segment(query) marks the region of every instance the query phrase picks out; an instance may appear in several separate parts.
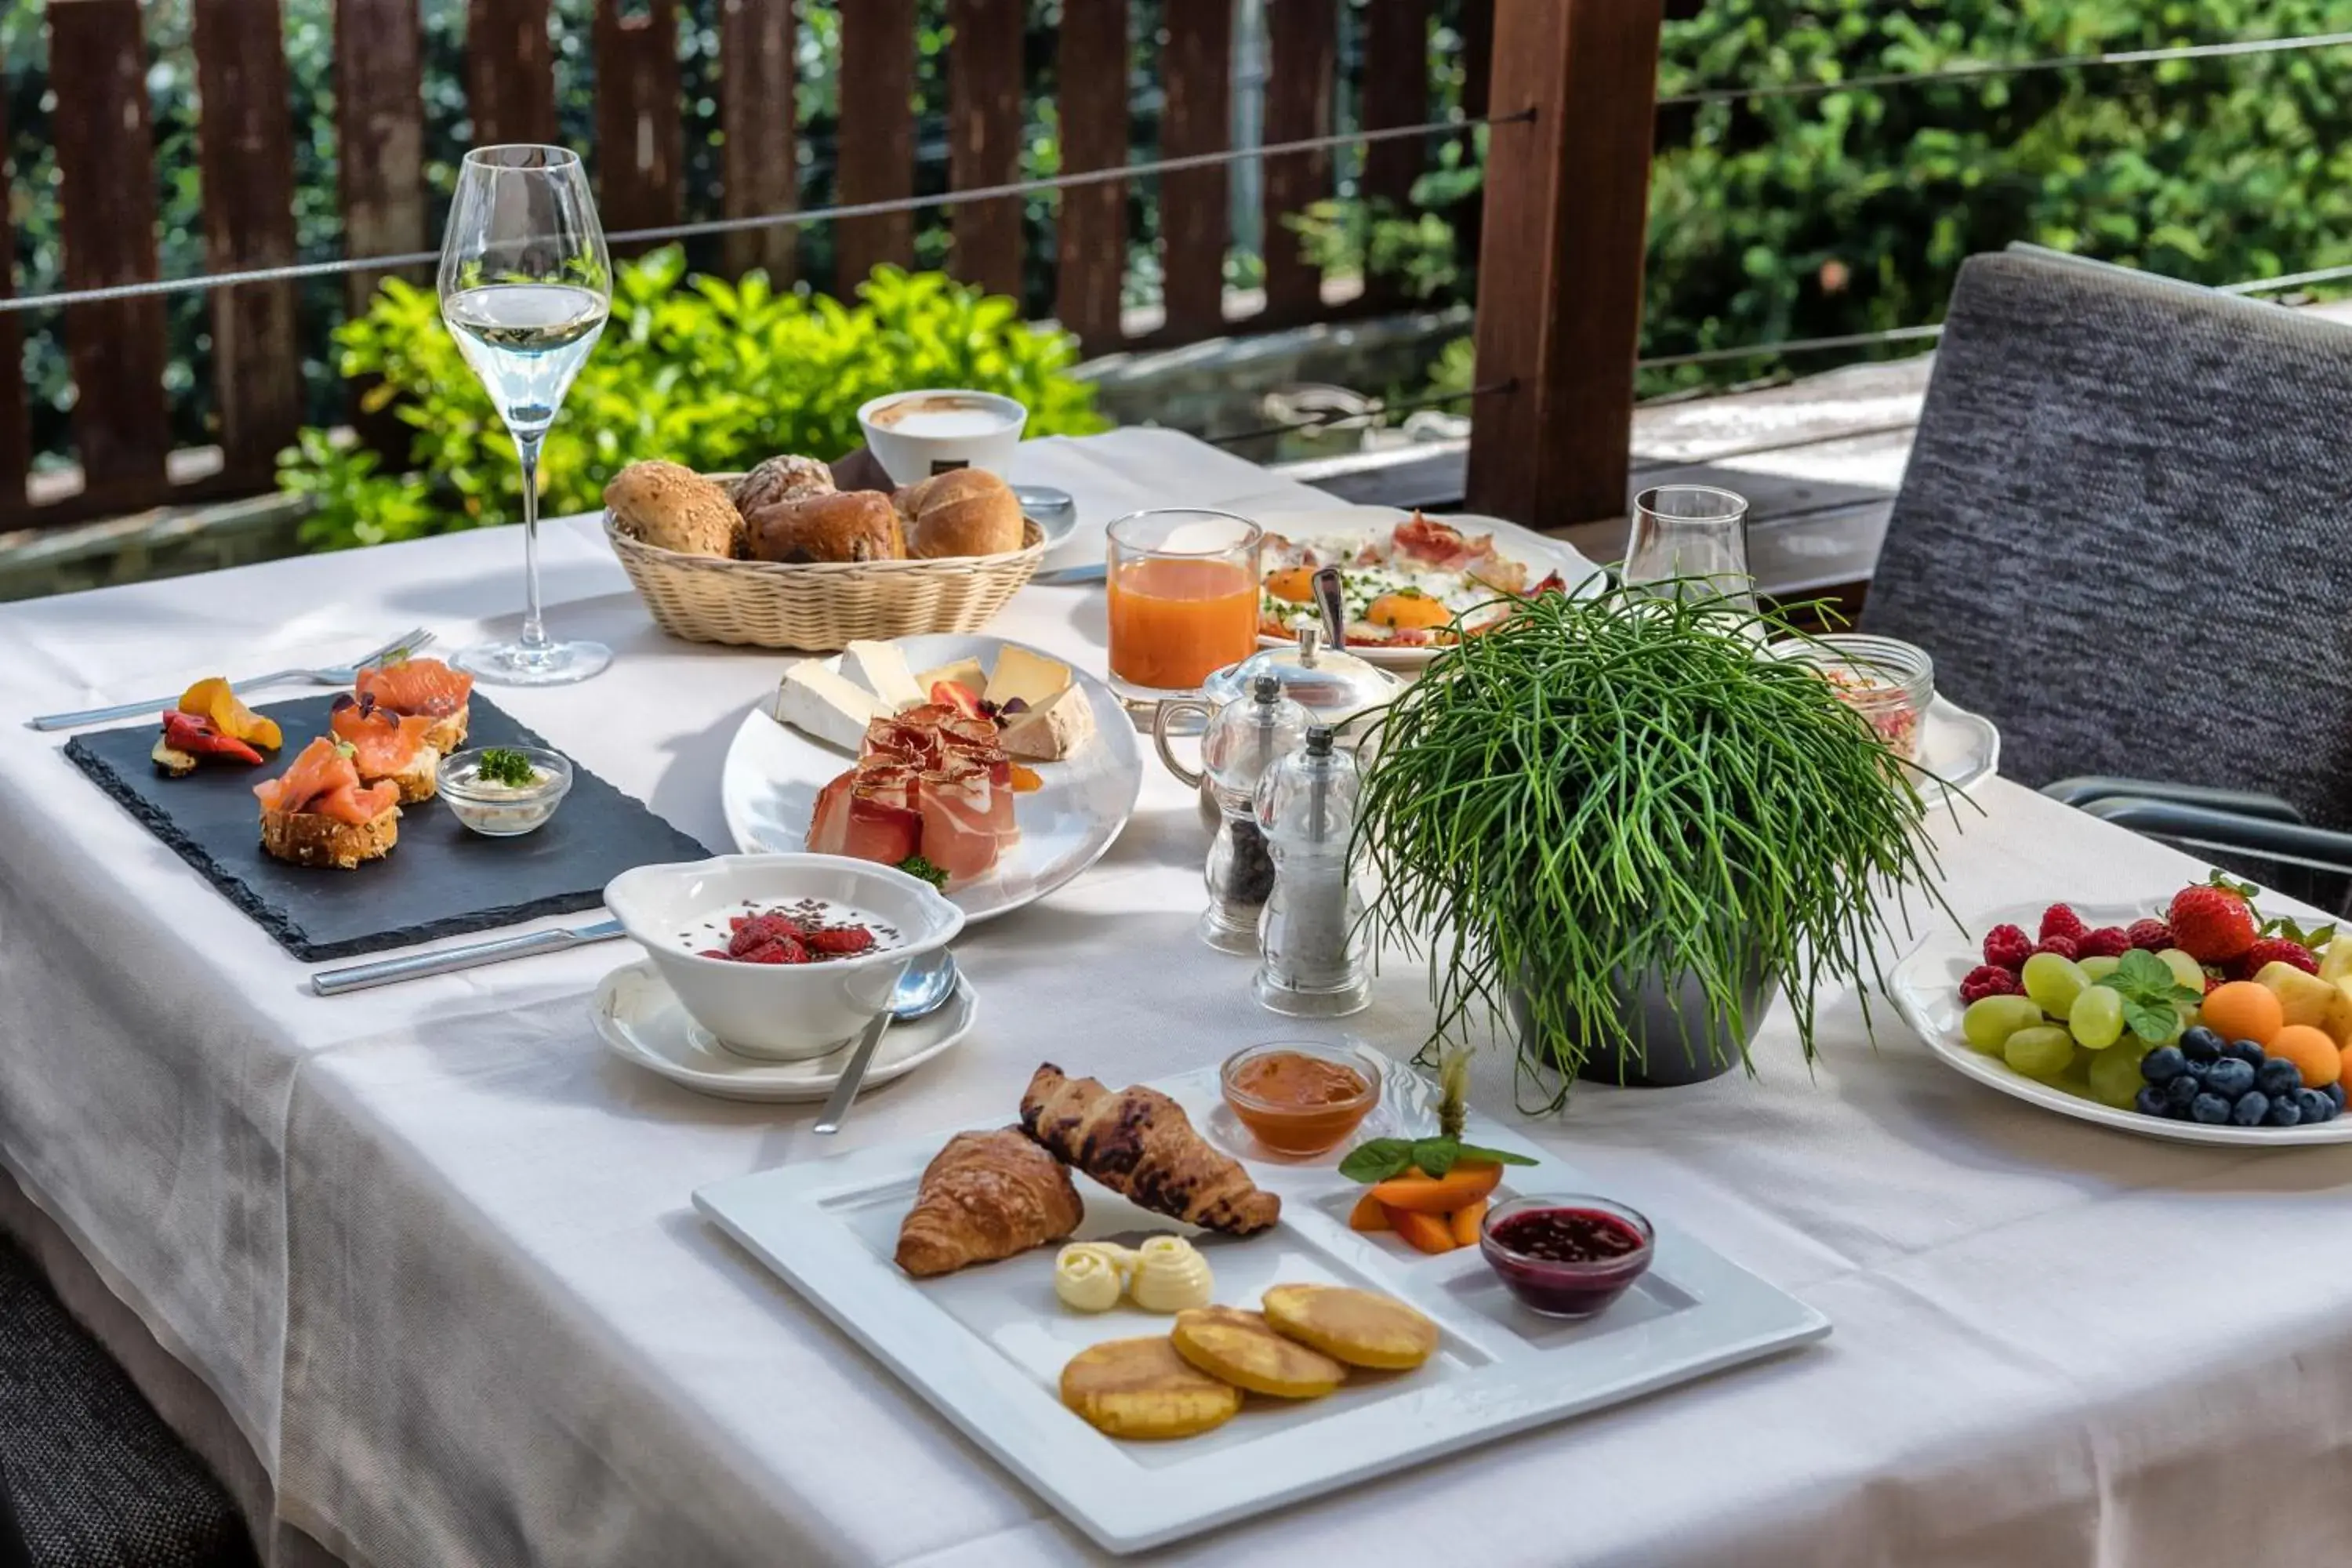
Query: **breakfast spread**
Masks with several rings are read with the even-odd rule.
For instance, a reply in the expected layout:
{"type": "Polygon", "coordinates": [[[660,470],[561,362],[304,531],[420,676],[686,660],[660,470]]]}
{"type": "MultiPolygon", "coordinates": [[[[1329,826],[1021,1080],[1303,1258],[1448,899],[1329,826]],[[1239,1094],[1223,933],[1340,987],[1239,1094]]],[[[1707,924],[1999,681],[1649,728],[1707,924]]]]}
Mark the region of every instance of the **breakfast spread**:
{"type": "Polygon", "coordinates": [[[1039,1066],[1021,1102],[1022,1127],[1046,1150],[1142,1207],[1193,1226],[1237,1236],[1249,1236],[1276,1224],[1282,1210],[1279,1196],[1258,1188],[1237,1161],[1213,1148],[1192,1128],[1181,1105],[1157,1090],[1138,1085],[1114,1094],[1092,1078],[1070,1079],[1051,1063],[1039,1066]]]}
{"type": "Polygon", "coordinates": [[[1323,619],[1311,585],[1317,570],[1330,565],[1339,568],[1346,645],[1394,647],[1429,646],[1454,640],[1454,617],[1475,612],[1461,629],[1475,633],[1498,623],[1512,612],[1505,596],[1559,590],[1567,585],[1556,571],[1530,588],[1528,564],[1500,555],[1491,534],[1470,534],[1415,513],[1385,534],[1347,533],[1296,539],[1268,533],[1263,541],[1259,627],[1265,636],[1292,638],[1300,627],[1322,628],[1323,619]]]}
{"type": "Polygon", "coordinates": [[[397,717],[424,717],[431,721],[420,735],[422,743],[445,755],[460,748],[467,734],[472,677],[435,659],[398,656],[360,671],[354,683],[354,695],[397,717]]]}
{"type": "Polygon", "coordinates": [[[1129,1286],[1129,1296],[1136,1306],[1148,1312],[1169,1313],[1206,1306],[1213,1300],[1214,1279],[1208,1262],[1190,1241],[1171,1234],[1151,1237],[1139,1246],[1129,1286]]]}
{"type": "Polygon", "coordinates": [[[884,951],[898,945],[898,931],[869,914],[842,908],[824,899],[807,898],[785,907],[723,917],[723,946],[701,945],[721,934],[720,920],[713,919],[698,932],[683,933],[682,941],[699,956],[741,963],[782,964],[821,963],[884,951]]]}
{"type": "Polygon", "coordinates": [[[1017,499],[1003,479],[981,468],[956,468],[893,491],[838,489],[829,467],[814,458],[789,454],[768,458],[730,488],[675,463],[651,460],[630,464],[608,483],[604,497],[618,528],[643,543],[681,554],[783,563],[862,563],[967,558],[1005,554],[1024,548],[1026,526],[1017,499]]]}
{"type": "Polygon", "coordinates": [[[330,729],[334,737],[352,746],[353,761],[363,784],[389,781],[395,785],[402,804],[412,804],[430,797],[436,792],[439,752],[424,740],[437,721],[425,715],[400,715],[378,705],[373,697],[346,693],[337,696],[330,715],[330,729]]]}
{"type": "Polygon", "coordinates": [[[349,743],[321,737],[312,740],[283,775],[253,786],[260,805],[261,842],[268,854],[295,864],[351,869],[389,853],[397,840],[399,787],[387,781],[363,786],[349,743]]]}
{"type": "Polygon", "coordinates": [[[1070,1235],[1083,1219],[1083,1208],[1067,1168],[1015,1128],[956,1134],[923,1171],[915,1202],[902,1223],[895,1255],[898,1268],[918,1278],[942,1275],[971,1265],[1007,1258],[1070,1235]]]}
{"type": "Polygon", "coordinates": [[[218,758],[256,766],[264,760],[258,748],[276,751],[284,743],[278,724],[252,711],[235,694],[226,679],[208,678],[194,682],[173,710],[163,714],[163,732],[149,753],[159,769],[174,777],[191,773],[205,758],[218,758]]]}

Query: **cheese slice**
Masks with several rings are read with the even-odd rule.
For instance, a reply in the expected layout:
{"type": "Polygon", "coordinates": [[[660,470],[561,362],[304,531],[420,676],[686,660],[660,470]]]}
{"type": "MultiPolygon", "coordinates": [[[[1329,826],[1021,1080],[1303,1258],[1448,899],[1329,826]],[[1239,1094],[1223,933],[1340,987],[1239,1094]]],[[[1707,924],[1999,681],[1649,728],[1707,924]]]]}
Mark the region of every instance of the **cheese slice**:
{"type": "Polygon", "coordinates": [[[892,712],[870,693],[814,658],[799,661],[788,670],[780,688],[774,709],[775,719],[820,741],[854,754],[860,750],[869,720],[892,712]]]}
{"type": "Polygon", "coordinates": [[[882,701],[884,713],[896,713],[928,702],[927,689],[918,684],[902,652],[890,643],[853,639],[845,651],[842,662],[843,673],[859,680],[882,701]]]}
{"type": "Polygon", "coordinates": [[[967,688],[976,696],[982,695],[989,683],[986,673],[977,659],[968,658],[950,664],[921,672],[915,679],[927,694],[936,683],[942,680],[953,681],[967,688]]]}
{"type": "Polygon", "coordinates": [[[1078,752],[1096,735],[1093,705],[1082,689],[1071,684],[1044,703],[1004,720],[998,743],[1013,756],[1034,760],[1060,761],[1078,752]]]}
{"type": "Polygon", "coordinates": [[[1073,677],[1068,666],[1009,644],[1002,649],[983,695],[985,700],[1000,707],[1017,699],[1032,709],[1041,709],[1072,686],[1073,677]]]}

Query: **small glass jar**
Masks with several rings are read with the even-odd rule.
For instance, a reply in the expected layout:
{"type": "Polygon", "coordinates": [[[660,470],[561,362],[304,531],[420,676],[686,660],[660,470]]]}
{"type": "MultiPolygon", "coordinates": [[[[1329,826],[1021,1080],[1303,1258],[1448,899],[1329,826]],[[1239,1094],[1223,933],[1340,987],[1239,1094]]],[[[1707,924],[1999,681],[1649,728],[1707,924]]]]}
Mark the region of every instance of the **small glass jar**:
{"type": "Polygon", "coordinates": [[[1591,1194],[1518,1195],[1493,1206],[1480,1226],[1480,1247],[1485,1259],[1523,1306],[1543,1316],[1572,1320],[1593,1317],[1615,1301],[1650,1268],[1654,1249],[1654,1230],[1643,1215],[1627,1206],[1591,1194]]]}
{"type": "Polygon", "coordinates": [[[1810,639],[1785,639],[1771,646],[1770,653],[1811,664],[1829,681],[1842,700],[1865,718],[1895,755],[1906,762],[1918,762],[1926,719],[1934,693],[1933,664],[1928,653],[1916,646],[1892,638],[1864,634],[1831,633],[1810,639]]]}
{"type": "Polygon", "coordinates": [[[574,782],[571,761],[555,752],[531,746],[465,750],[442,760],[438,772],[438,793],[463,826],[487,837],[517,837],[535,831],[551,817],[574,782]],[[480,764],[487,750],[504,750],[520,755],[532,767],[533,781],[524,786],[494,782],[480,776],[480,764]]]}
{"type": "Polygon", "coordinates": [[[1221,1070],[1221,1089],[1234,1115],[1268,1149],[1286,1156],[1310,1156],[1334,1150],[1352,1134],[1379,1102],[1384,1076],[1382,1058],[1364,1047],[1301,1041],[1277,1041],[1247,1047],[1226,1059],[1221,1070]]]}

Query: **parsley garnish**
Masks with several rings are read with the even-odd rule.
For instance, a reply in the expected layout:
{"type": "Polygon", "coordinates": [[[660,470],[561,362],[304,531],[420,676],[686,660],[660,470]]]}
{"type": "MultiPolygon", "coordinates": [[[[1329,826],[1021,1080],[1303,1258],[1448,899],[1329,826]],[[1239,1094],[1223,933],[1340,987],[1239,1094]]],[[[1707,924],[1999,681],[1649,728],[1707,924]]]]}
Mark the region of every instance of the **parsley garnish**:
{"type": "Polygon", "coordinates": [[[477,767],[477,776],[483,781],[517,787],[527,787],[537,782],[538,773],[527,757],[519,752],[503,748],[489,748],[483,752],[477,767]]]}
{"type": "Polygon", "coordinates": [[[943,889],[949,879],[946,871],[919,853],[910,856],[899,862],[897,868],[930,883],[936,888],[943,889]]]}

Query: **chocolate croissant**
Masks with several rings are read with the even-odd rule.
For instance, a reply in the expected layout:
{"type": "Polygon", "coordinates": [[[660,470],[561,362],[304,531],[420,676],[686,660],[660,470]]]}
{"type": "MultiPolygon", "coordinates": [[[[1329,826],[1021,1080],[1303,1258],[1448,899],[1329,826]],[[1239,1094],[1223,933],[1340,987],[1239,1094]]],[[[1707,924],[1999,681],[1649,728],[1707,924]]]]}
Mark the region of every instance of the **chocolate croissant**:
{"type": "Polygon", "coordinates": [[[1006,1258],[1072,1234],[1083,1218],[1083,1206],[1066,1169],[1016,1129],[958,1133],[932,1160],[922,1173],[915,1203],[902,1223],[895,1259],[908,1275],[925,1277],[945,1274],[971,1264],[1006,1258]]]}
{"type": "Polygon", "coordinates": [[[1250,1235],[1273,1226],[1280,1215],[1280,1198],[1255,1187],[1239,1163],[1212,1147],[1194,1131],[1181,1105],[1157,1090],[1137,1086],[1114,1094],[1092,1078],[1070,1079],[1052,1063],[1038,1068],[1022,1101],[1022,1126],[1043,1148],[1143,1207],[1194,1226],[1235,1235],[1250,1235]]]}

